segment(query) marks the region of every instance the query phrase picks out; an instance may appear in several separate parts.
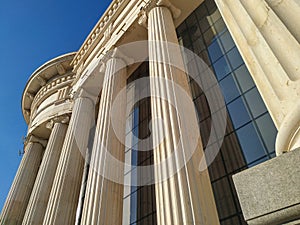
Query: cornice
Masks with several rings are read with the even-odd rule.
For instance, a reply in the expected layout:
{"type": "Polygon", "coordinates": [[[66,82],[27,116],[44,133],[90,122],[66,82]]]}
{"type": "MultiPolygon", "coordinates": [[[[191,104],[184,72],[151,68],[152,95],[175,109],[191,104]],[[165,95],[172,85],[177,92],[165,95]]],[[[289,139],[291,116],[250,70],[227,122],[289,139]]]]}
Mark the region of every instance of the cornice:
{"type": "MultiPolygon", "coordinates": [[[[112,18],[121,11],[121,9],[125,7],[130,1],[130,0],[118,0],[114,0],[110,5],[91,32],[88,36],[83,44],[79,50],[71,63],[74,67],[74,69],[76,69],[80,61],[84,58],[85,58],[87,53],[91,47],[95,45],[95,43],[98,43],[100,39],[103,35],[108,36],[112,29],[112,18]]],[[[132,1],[137,1],[135,0],[131,0],[132,1]]]]}
{"type": "Polygon", "coordinates": [[[71,60],[75,57],[75,52],[71,53],[65,54],[57,57],[48,61],[34,71],[28,80],[26,84],[25,88],[23,92],[21,104],[23,115],[24,118],[27,124],[29,123],[31,111],[30,112],[32,102],[33,102],[37,94],[40,93],[40,90],[49,84],[46,82],[53,81],[50,79],[45,79],[44,75],[46,74],[49,69],[55,68],[57,72],[54,76],[61,76],[63,75],[59,75],[65,72],[68,73],[73,70],[70,64],[71,60]],[[40,87],[39,88],[35,87],[36,91],[32,91],[32,85],[38,82],[40,87]],[[68,68],[64,68],[61,64],[67,65],[68,68]]]}
{"type": "Polygon", "coordinates": [[[75,78],[76,76],[74,73],[70,72],[65,75],[52,80],[53,81],[49,82],[43,87],[39,90],[35,96],[31,105],[31,110],[33,110],[37,107],[49,96],[54,93],[59,89],[67,86],[71,84],[75,78]]]}

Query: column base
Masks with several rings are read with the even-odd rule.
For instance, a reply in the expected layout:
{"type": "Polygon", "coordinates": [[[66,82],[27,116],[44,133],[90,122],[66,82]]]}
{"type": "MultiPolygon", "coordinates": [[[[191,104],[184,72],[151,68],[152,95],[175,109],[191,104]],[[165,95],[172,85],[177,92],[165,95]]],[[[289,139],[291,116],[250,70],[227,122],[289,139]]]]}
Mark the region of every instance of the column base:
{"type": "Polygon", "coordinates": [[[249,225],[263,225],[292,224],[298,224],[297,221],[300,222],[300,169],[299,165],[300,159],[300,148],[282,155],[254,167],[248,169],[233,176],[234,182],[245,219],[249,225]]]}

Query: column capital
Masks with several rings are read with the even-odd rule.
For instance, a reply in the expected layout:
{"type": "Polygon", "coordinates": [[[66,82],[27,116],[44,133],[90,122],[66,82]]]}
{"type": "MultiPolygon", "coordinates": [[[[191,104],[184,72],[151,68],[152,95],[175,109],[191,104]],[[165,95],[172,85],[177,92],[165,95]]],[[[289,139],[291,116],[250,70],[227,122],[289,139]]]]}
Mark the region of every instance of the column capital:
{"type": "Polygon", "coordinates": [[[68,115],[63,115],[61,116],[55,117],[48,122],[47,121],[46,128],[47,128],[51,130],[53,127],[55,123],[69,124],[68,123],[70,119],[70,116],[68,115]]]}
{"type": "Polygon", "coordinates": [[[115,47],[115,48],[107,52],[103,58],[102,57],[102,62],[106,67],[107,62],[111,59],[120,59],[127,65],[133,64],[134,60],[135,59],[131,58],[124,53],[117,47],[115,47]]]}
{"type": "Polygon", "coordinates": [[[94,105],[95,105],[98,99],[98,96],[96,96],[92,94],[86,90],[84,90],[86,89],[81,87],[77,89],[76,92],[72,93],[72,98],[76,100],[76,99],[81,98],[86,98],[92,101],[94,105]]]}
{"type": "Polygon", "coordinates": [[[158,7],[165,7],[169,9],[172,15],[173,19],[177,19],[181,14],[181,10],[179,9],[170,2],[170,0],[151,0],[145,6],[141,8],[140,17],[138,21],[138,23],[146,28],[148,28],[148,14],[153,8],[158,7]]]}
{"type": "Polygon", "coordinates": [[[38,143],[40,144],[45,148],[47,144],[47,141],[36,136],[32,134],[30,134],[26,139],[25,143],[25,147],[28,143],[32,142],[30,143],[38,143]]]}

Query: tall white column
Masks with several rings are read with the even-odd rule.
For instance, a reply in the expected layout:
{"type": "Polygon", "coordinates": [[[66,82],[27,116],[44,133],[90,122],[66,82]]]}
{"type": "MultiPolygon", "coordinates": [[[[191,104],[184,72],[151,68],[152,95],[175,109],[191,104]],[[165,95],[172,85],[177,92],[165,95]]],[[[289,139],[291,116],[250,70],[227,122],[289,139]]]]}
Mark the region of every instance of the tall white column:
{"type": "Polygon", "coordinates": [[[55,176],[52,187],[45,215],[43,223],[45,225],[49,225],[74,224],[75,222],[76,211],[80,189],[84,163],[84,158],[86,150],[90,131],[94,117],[94,114],[96,98],[82,89],[75,100],[74,106],[62,150],[55,176]]]}
{"type": "Polygon", "coordinates": [[[89,224],[107,224],[122,225],[123,197],[123,183],[124,170],[123,165],[125,153],[125,148],[123,143],[125,143],[126,95],[119,96],[119,103],[117,109],[112,111],[112,106],[117,96],[122,89],[126,87],[126,77],[127,79],[126,62],[127,58],[116,48],[112,55],[107,61],[103,86],[100,102],[98,118],[95,135],[94,143],[91,157],[91,161],[87,184],[81,223],[82,225],[89,224]],[[113,113],[115,118],[119,119],[117,128],[123,136],[117,137],[112,125],[111,116],[113,113]],[[112,157],[120,163],[119,165],[113,162],[112,157]],[[119,180],[111,180],[108,178],[115,178],[119,176],[119,180]]]}
{"type": "Polygon", "coordinates": [[[42,224],[50,194],[50,193],[61,152],[63,143],[67,128],[68,117],[67,117],[53,119],[47,124],[47,128],[52,129],[48,142],[38,174],[33,188],[23,221],[22,225],[38,225],[42,224]]]}
{"type": "Polygon", "coordinates": [[[241,0],[216,0],[217,5],[228,28],[231,33],[250,72],[276,126],[278,130],[276,145],[276,151],[277,155],[300,147],[300,114],[299,110],[300,104],[300,60],[299,25],[298,13],[300,9],[299,3],[293,0],[289,1],[257,0],[253,1],[241,0]]]}
{"type": "Polygon", "coordinates": [[[30,196],[32,191],[42,158],[44,149],[46,145],[46,141],[40,139],[33,136],[30,136],[29,140],[25,144],[25,152],[22,159],[16,175],[13,182],[7,198],[2,211],[0,218],[0,225],[17,225],[22,223],[23,217],[25,213],[30,196]]]}
{"type": "Polygon", "coordinates": [[[282,22],[286,25],[287,28],[291,33],[297,40],[299,43],[300,41],[300,28],[299,30],[300,24],[299,16],[300,14],[300,4],[298,0],[266,0],[267,3],[278,16],[282,22]]]}
{"type": "MultiPolygon", "coordinates": [[[[192,151],[187,140],[181,140],[182,148],[174,159],[167,161],[165,160],[177,151],[177,145],[180,140],[193,135],[192,133],[187,134],[181,127],[180,118],[177,114],[181,103],[178,96],[178,89],[173,86],[168,84],[167,80],[178,85],[190,97],[190,92],[187,79],[186,74],[174,66],[162,62],[175,62],[170,58],[175,57],[176,64],[183,68],[183,61],[179,47],[170,49],[166,42],[178,44],[173,18],[179,17],[180,11],[173,6],[169,1],[163,0],[155,4],[153,3],[145,8],[144,21],[141,18],[140,23],[148,26],[149,52],[150,80],[150,86],[151,94],[155,96],[166,96],[177,104],[177,108],[163,98],[151,97],[152,120],[156,118],[162,118],[164,123],[158,124],[152,123],[153,138],[163,135],[164,139],[158,146],[154,148],[154,163],[159,166],[155,166],[155,173],[156,185],[155,183],[157,221],[159,225],[176,224],[198,224],[204,225],[219,224],[219,221],[212,191],[209,175],[207,170],[200,172],[198,168],[200,160],[203,155],[203,151],[201,143],[197,145],[194,154],[181,169],[179,163],[185,153],[192,151]],[[174,175],[169,175],[174,168],[178,172],[174,175]]],[[[157,139],[152,142],[157,144],[157,139]]]]}

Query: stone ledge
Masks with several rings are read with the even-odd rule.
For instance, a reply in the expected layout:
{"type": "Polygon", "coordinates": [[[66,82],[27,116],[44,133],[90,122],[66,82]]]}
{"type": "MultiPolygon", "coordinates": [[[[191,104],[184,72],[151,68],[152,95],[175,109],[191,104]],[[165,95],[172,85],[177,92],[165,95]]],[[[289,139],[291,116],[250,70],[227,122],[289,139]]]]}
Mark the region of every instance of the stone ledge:
{"type": "Polygon", "coordinates": [[[245,219],[249,225],[265,225],[270,224],[274,225],[278,224],[289,223],[297,219],[300,219],[300,182],[300,148],[291,152],[287,153],[256,166],[248,169],[233,176],[234,182],[245,219]]]}

